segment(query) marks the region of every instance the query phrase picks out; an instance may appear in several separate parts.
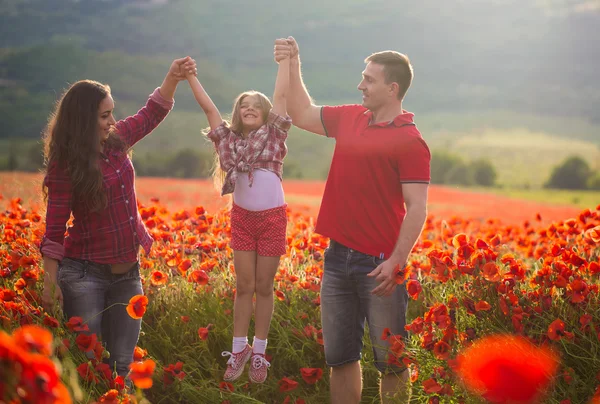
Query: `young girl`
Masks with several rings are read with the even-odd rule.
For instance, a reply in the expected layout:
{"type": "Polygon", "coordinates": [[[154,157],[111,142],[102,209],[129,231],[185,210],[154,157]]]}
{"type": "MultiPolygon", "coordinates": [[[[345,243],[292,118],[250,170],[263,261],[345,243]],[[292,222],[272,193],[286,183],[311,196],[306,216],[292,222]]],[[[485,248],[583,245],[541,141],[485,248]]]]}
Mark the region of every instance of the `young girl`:
{"type": "Polygon", "coordinates": [[[233,205],[231,211],[231,246],[234,251],[234,264],[236,276],[236,294],[234,304],[234,329],[232,352],[224,351],[222,356],[230,356],[223,380],[232,381],[240,377],[247,361],[251,361],[249,376],[250,382],[261,383],[265,381],[270,364],[265,358],[267,338],[273,311],[273,284],[281,256],[286,252],[286,232],[287,220],[283,189],[281,184],[283,163],[287,150],[285,142],[291,121],[286,112],[286,93],[289,81],[289,55],[280,59],[273,98],[273,106],[264,94],[254,91],[243,92],[235,101],[230,125],[222,120],[220,113],[195,76],[187,76],[196,99],[207,116],[211,130],[207,135],[214,143],[219,162],[215,169],[215,176],[224,175],[221,195],[233,193],[233,205]],[[252,313],[253,297],[256,293],[255,319],[255,334],[252,348],[248,344],[248,330],[252,313]]]}
{"type": "MultiPolygon", "coordinates": [[[[140,332],[141,320],[132,319],[127,313],[125,306],[133,296],[143,294],[139,271],[138,253],[140,246],[149,251],[153,241],[138,212],[134,184],[134,170],[127,151],[136,143],[158,126],[173,107],[173,97],[178,83],[196,72],[196,62],[188,57],[173,62],[160,88],[155,89],[143,108],[135,115],[118,122],[113,117],[114,103],[109,87],[96,81],[84,80],[76,82],[64,93],[50,119],[44,134],[46,169],[43,190],[47,200],[46,230],[41,246],[44,268],[43,306],[49,311],[62,302],[65,317],[82,317],[91,332],[101,339],[110,354],[109,366],[121,376],[126,376],[140,332]],[[72,213],[74,224],[67,229],[67,223],[72,213]]],[[[93,357],[93,350],[87,353],[93,357]]]]}

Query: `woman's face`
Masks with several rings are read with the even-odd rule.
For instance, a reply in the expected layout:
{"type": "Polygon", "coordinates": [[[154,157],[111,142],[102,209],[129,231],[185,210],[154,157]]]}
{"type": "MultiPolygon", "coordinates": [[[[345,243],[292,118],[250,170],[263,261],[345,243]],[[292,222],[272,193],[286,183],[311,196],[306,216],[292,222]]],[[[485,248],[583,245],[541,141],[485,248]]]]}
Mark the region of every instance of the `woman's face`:
{"type": "Polygon", "coordinates": [[[110,130],[112,129],[116,122],[113,115],[114,106],[114,102],[110,94],[102,100],[99,106],[98,115],[98,132],[99,138],[101,143],[103,143],[108,139],[110,130]]]}

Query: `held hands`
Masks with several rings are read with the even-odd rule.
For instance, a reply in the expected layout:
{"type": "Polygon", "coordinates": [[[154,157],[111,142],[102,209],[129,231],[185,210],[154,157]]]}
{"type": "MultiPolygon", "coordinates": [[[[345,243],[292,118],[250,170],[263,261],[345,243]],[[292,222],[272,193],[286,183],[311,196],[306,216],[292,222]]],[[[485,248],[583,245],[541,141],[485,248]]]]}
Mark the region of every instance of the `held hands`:
{"type": "Polygon", "coordinates": [[[388,259],[382,263],[366,276],[374,277],[379,284],[376,288],[371,291],[372,294],[379,296],[388,296],[392,294],[397,286],[396,277],[398,270],[401,266],[388,259]]]}
{"type": "Polygon", "coordinates": [[[186,80],[188,76],[197,76],[197,70],[196,61],[189,56],[174,60],[171,65],[168,74],[168,76],[172,77],[174,80],[179,81],[186,80]]]}
{"type": "Polygon", "coordinates": [[[294,38],[290,36],[291,37],[285,38],[281,38],[276,40],[274,46],[274,59],[277,63],[288,58],[297,58],[299,51],[298,46],[294,38]]]}

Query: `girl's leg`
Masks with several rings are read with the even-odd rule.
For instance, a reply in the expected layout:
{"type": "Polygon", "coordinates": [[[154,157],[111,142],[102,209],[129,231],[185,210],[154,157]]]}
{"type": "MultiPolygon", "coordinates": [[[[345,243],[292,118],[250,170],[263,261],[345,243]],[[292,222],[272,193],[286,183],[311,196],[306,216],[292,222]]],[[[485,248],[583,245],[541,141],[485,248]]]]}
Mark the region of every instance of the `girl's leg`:
{"type": "Polygon", "coordinates": [[[234,250],[234,265],[236,276],[236,293],[234,303],[234,338],[238,337],[247,337],[249,325],[251,319],[253,306],[252,302],[255,289],[256,279],[257,256],[256,251],[246,251],[234,250]]]}
{"type": "Polygon", "coordinates": [[[223,377],[224,381],[233,381],[240,377],[244,370],[246,362],[250,359],[252,351],[248,343],[247,335],[252,313],[252,302],[254,293],[256,262],[256,251],[252,251],[234,250],[234,266],[236,274],[236,293],[234,303],[234,328],[233,347],[231,352],[224,351],[221,355],[230,357],[227,363],[227,368],[223,377]]]}
{"type": "Polygon", "coordinates": [[[267,338],[273,313],[274,303],[274,278],[278,269],[280,260],[280,256],[264,256],[258,255],[256,269],[256,298],[255,321],[255,337],[261,340],[266,340],[267,338]]]}

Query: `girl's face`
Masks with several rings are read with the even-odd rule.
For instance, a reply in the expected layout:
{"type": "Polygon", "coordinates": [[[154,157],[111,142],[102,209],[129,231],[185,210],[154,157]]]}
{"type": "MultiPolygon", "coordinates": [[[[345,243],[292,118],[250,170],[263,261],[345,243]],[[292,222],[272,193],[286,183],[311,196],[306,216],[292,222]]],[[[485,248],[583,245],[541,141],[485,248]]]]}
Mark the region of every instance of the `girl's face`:
{"type": "Polygon", "coordinates": [[[259,128],[265,123],[263,118],[264,114],[263,108],[262,108],[259,97],[256,95],[248,95],[241,101],[240,106],[240,118],[244,128],[244,132],[248,132],[259,128]]]}
{"type": "Polygon", "coordinates": [[[98,132],[99,138],[101,143],[103,143],[108,139],[110,131],[116,122],[113,114],[114,106],[114,102],[111,95],[107,95],[101,102],[99,106],[98,115],[98,132]]]}

